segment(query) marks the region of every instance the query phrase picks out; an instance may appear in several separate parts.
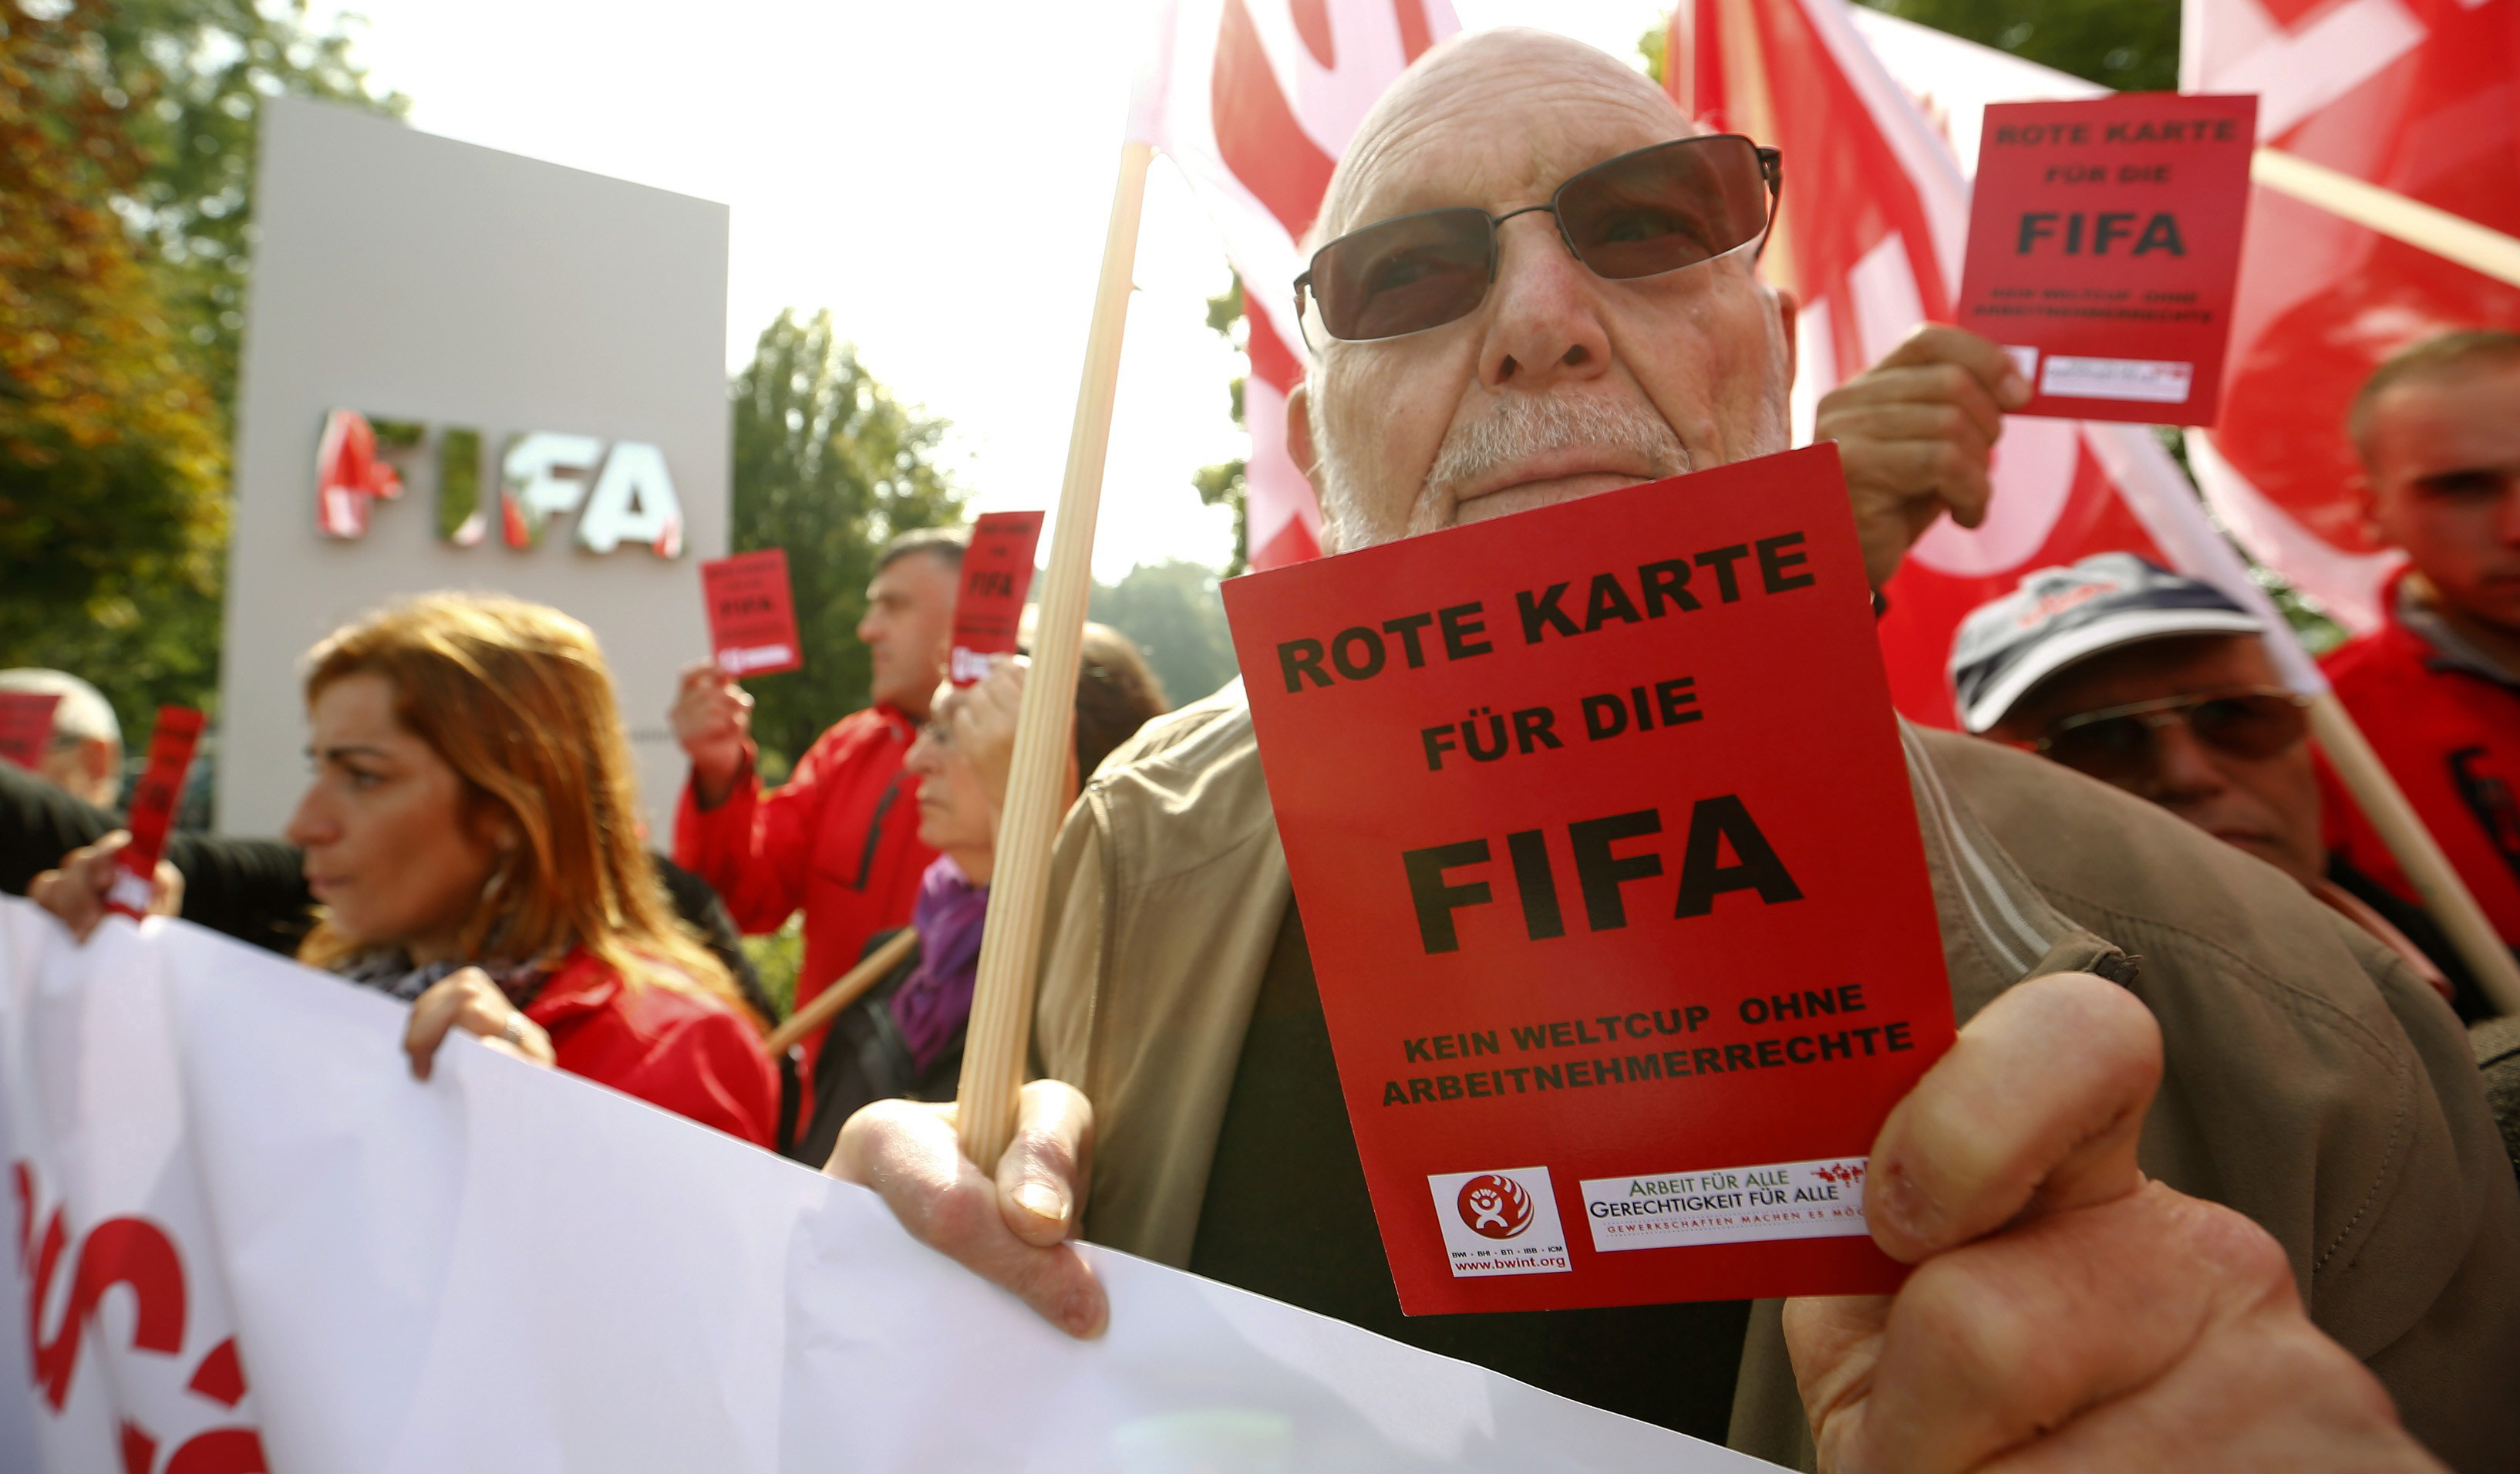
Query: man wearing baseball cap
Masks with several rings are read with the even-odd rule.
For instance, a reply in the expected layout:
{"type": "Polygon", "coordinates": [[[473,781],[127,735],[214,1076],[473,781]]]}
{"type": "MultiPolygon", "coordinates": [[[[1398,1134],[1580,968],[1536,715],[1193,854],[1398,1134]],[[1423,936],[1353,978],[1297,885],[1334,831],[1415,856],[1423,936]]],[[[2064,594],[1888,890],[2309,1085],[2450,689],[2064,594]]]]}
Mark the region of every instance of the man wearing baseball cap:
{"type": "Polygon", "coordinates": [[[2493,1013],[2466,967],[2428,916],[2327,851],[2323,842],[2320,784],[2308,735],[2305,698],[2283,686],[2264,639],[2266,622],[2221,590],[2121,551],[2030,573],[2013,592],[1971,613],[1956,637],[1950,668],[1958,709],[1967,730],[2024,747],[2162,806],[2217,837],[2273,864],[2403,956],[2470,1021],[2493,1013]]]}

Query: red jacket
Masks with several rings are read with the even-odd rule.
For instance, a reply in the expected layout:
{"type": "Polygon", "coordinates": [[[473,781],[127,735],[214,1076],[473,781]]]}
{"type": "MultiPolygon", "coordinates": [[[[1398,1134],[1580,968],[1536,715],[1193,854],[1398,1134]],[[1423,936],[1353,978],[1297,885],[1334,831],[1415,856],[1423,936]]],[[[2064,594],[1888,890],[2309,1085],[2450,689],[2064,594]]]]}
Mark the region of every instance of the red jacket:
{"type": "Polygon", "coordinates": [[[774,1146],[779,1081],[753,1027],[729,1006],[712,997],[652,983],[632,988],[608,965],[583,949],[572,953],[523,1011],[553,1039],[558,1067],[764,1147],[774,1146]]]}
{"type": "MultiPolygon", "coordinates": [[[[688,781],[675,822],[674,860],[714,886],[739,928],[749,935],[775,931],[802,905],[804,949],[793,1002],[801,1007],[858,960],[872,935],[908,925],[922,875],[936,854],[918,841],[917,778],[901,765],[918,729],[897,708],[879,705],[846,717],[822,735],[781,787],[764,794],[747,748],[745,766],[727,802],[702,811],[688,781]]],[[[820,1046],[821,1035],[807,1041],[806,1079],[820,1046]]]]}
{"type": "MultiPolygon", "coordinates": [[[[2337,693],[2506,944],[2520,943],[2520,806],[2513,785],[2520,784],[2520,689],[2455,649],[2443,649],[2405,622],[2399,581],[2384,596],[2389,620],[2380,630],[2346,645],[2322,664],[2337,693]]],[[[2330,791],[2326,809],[2329,846],[2355,866],[2411,903],[2417,896],[2373,827],[2343,793],[2330,791]]]]}

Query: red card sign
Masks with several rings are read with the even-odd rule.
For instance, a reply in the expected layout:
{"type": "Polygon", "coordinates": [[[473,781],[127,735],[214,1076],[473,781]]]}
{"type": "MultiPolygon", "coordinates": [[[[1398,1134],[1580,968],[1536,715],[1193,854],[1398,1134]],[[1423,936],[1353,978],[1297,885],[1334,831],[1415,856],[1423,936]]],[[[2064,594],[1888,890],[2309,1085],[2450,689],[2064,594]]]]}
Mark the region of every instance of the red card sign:
{"type": "Polygon", "coordinates": [[[1865,1236],[1861,1186],[1868,1147],[1887,1112],[1951,1041],[1953,1022],[1932,896],[1833,443],[1231,580],[1225,598],[1349,1111],[1403,1307],[1410,1314],[1886,1290],[1903,1272],[1865,1236]]]}
{"type": "Polygon", "coordinates": [[[108,894],[108,908],[137,918],[147,914],[156,867],[161,855],[205,719],[200,711],[170,706],[158,710],[146,766],[133,794],[125,823],[132,839],[117,856],[118,872],[108,894]]]}
{"type": "Polygon", "coordinates": [[[58,693],[0,691],[0,758],[31,770],[37,768],[51,742],[56,710],[62,698],[58,693]]]}
{"type": "Polygon", "coordinates": [[[782,672],[802,668],[787,558],[783,549],[772,548],[702,563],[701,571],[714,660],[723,671],[734,676],[782,672]]]}
{"type": "Polygon", "coordinates": [[[949,672],[955,686],[968,686],[986,676],[990,656],[1016,651],[1021,614],[1034,569],[1034,554],[1045,514],[1038,511],[988,513],[975,520],[965,559],[955,614],[949,672]]]}
{"type": "Polygon", "coordinates": [[[2256,97],[2125,94],[2082,101],[1995,105],[1986,109],[1958,323],[2007,347],[2037,392],[2026,414],[2211,426],[2217,415],[2248,200],[2256,97]]]}

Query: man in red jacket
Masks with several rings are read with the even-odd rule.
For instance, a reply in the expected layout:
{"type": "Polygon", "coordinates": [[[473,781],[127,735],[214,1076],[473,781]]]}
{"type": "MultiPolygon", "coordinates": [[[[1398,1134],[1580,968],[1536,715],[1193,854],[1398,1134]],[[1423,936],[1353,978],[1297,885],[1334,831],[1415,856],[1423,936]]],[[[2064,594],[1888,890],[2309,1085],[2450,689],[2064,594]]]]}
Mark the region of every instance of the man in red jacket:
{"type": "MultiPolygon", "coordinates": [[[[2444,334],[2400,352],[2377,369],[2355,402],[2350,426],[2365,467],[2365,523],[2379,542],[2405,549],[2409,563],[2386,590],[2384,627],[2342,648],[2325,665],[2337,692],[2506,944],[2520,944],[2520,333],[2474,331],[2444,334]]],[[[2370,824],[2340,795],[2330,795],[2331,848],[2408,900],[2415,895],[2370,824]]]]}
{"type": "MultiPolygon", "coordinates": [[[[870,936],[908,924],[921,876],[936,855],[918,841],[917,780],[902,764],[944,670],[966,533],[928,529],[895,537],[881,552],[857,634],[872,652],[872,705],[826,730],[775,791],[761,788],[748,730],[752,700],[733,678],[706,662],[685,668],[672,717],[693,768],[675,822],[674,861],[709,881],[743,933],[775,931],[802,905],[805,945],[793,1001],[801,1007],[858,960],[870,936]]],[[[822,1038],[807,1040],[806,1079],[822,1038]]]]}

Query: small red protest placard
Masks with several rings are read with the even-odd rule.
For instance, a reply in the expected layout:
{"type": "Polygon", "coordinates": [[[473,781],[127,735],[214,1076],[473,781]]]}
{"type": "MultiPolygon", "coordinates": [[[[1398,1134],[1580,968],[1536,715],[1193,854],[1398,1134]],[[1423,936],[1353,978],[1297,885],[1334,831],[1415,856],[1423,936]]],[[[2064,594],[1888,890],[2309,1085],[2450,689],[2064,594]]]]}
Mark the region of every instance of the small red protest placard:
{"type": "Polygon", "coordinates": [[[2006,346],[2037,392],[2024,414],[2208,426],[2216,419],[2246,215],[2257,105],[2256,97],[2122,94],[2089,100],[1993,105],[1985,113],[1958,324],[2006,346]]]}
{"type": "Polygon", "coordinates": [[[1928,875],[1834,444],[1822,445],[1231,580],[1224,594],[1345,1098],[1404,1311],[1414,1314],[1886,1290],[1904,1272],[1867,1238],[1861,1210],[1867,1155],[1885,1114],[1952,1040],[1953,1019],[1928,875]]]}
{"type": "Polygon", "coordinates": [[[50,745],[57,708],[62,698],[58,693],[0,691],[0,758],[31,770],[37,767],[50,745]]]}
{"type": "Polygon", "coordinates": [[[156,867],[161,856],[205,720],[202,712],[171,706],[159,708],[149,749],[147,763],[133,793],[124,824],[132,838],[117,856],[117,873],[108,893],[107,908],[136,918],[147,914],[156,867]]]}
{"type": "Polygon", "coordinates": [[[952,632],[949,676],[956,686],[968,686],[987,675],[990,656],[1016,651],[1021,615],[1034,570],[1034,553],[1045,515],[1040,511],[986,513],[975,520],[965,557],[952,632]]]}
{"type": "Polygon", "coordinates": [[[775,673],[802,668],[787,557],[784,549],[771,548],[705,562],[700,565],[713,656],[720,669],[733,676],[775,673]]]}

